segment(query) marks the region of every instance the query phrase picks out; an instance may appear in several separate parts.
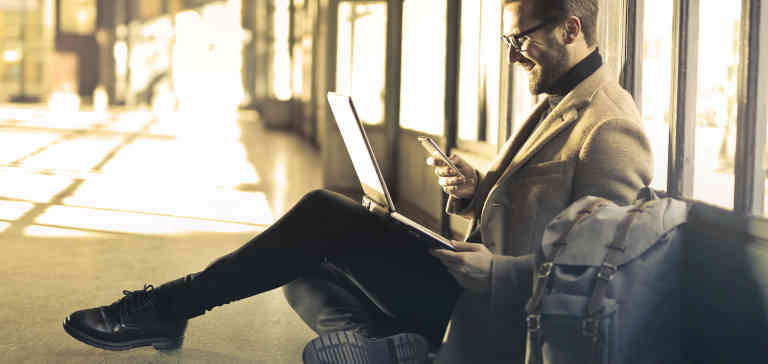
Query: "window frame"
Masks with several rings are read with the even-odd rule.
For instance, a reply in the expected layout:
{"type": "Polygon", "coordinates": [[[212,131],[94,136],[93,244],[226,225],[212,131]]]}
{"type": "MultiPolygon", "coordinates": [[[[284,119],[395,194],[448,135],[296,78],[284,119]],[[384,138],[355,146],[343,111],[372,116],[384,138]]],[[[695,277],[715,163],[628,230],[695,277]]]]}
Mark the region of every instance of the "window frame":
{"type": "Polygon", "coordinates": [[[737,137],[735,165],[734,209],[737,213],[759,215],[763,214],[766,183],[763,161],[766,138],[766,102],[760,102],[768,97],[765,72],[768,72],[768,46],[761,47],[760,33],[768,24],[768,7],[762,6],[758,0],[743,0],[740,30],[740,43],[737,94],[737,137]]]}

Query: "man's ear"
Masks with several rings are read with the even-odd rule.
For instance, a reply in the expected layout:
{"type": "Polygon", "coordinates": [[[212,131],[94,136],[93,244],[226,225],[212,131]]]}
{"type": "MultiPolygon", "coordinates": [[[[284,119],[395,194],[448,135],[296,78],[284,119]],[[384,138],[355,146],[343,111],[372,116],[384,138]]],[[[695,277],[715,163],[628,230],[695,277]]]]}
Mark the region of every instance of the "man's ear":
{"type": "Polygon", "coordinates": [[[581,22],[579,18],[574,16],[570,16],[572,17],[567,18],[564,24],[564,37],[563,37],[565,44],[570,44],[574,42],[579,36],[582,30],[581,22]]]}

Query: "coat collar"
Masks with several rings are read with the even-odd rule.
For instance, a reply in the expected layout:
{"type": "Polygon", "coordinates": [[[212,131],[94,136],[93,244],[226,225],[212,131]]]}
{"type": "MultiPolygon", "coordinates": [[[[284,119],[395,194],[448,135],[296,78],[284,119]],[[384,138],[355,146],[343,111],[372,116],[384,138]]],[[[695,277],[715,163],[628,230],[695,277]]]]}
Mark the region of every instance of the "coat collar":
{"type": "MultiPolygon", "coordinates": [[[[590,104],[595,94],[604,83],[609,80],[609,71],[606,66],[602,66],[567,94],[559,104],[551,111],[547,117],[538,124],[519,150],[512,158],[503,175],[515,172],[537,152],[557,135],[579,119],[584,108],[590,104]]],[[[541,114],[548,106],[548,102],[545,98],[534,110],[523,125],[523,129],[533,127],[537,122],[541,114]]],[[[505,149],[503,155],[514,151],[505,149]]],[[[514,144],[518,143],[508,143],[504,149],[514,144]]]]}

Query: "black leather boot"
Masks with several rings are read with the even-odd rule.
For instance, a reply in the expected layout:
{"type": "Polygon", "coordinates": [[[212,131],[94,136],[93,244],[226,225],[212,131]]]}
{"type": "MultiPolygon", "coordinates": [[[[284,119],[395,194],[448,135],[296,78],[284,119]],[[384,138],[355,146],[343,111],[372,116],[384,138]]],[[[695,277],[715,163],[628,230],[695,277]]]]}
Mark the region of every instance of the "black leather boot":
{"type": "Polygon", "coordinates": [[[111,305],[77,311],[68,316],[64,321],[63,326],[66,332],[76,339],[90,345],[107,350],[126,350],[143,346],[152,346],[158,350],[174,350],[180,348],[183,341],[188,319],[175,317],[160,307],[161,299],[154,290],[153,285],[145,285],[143,290],[131,291],[123,291],[125,296],[111,305]]]}
{"type": "Polygon", "coordinates": [[[413,333],[403,333],[380,338],[371,338],[356,331],[339,331],[321,335],[308,343],[303,352],[303,364],[425,364],[431,361],[428,341],[423,336],[413,333]]]}

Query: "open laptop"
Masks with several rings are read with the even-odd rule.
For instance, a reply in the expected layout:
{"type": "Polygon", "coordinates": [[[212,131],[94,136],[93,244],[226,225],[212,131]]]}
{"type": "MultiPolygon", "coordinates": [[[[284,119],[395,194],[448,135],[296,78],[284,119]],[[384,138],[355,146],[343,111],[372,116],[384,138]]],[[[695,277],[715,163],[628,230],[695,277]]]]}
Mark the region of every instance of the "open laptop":
{"type": "Polygon", "coordinates": [[[360,181],[364,193],[363,205],[371,211],[380,215],[388,216],[403,227],[416,238],[435,248],[440,248],[456,250],[451,241],[397,212],[394,204],[362,124],[350,97],[332,92],[328,92],[327,98],[356,173],[360,181]]]}

